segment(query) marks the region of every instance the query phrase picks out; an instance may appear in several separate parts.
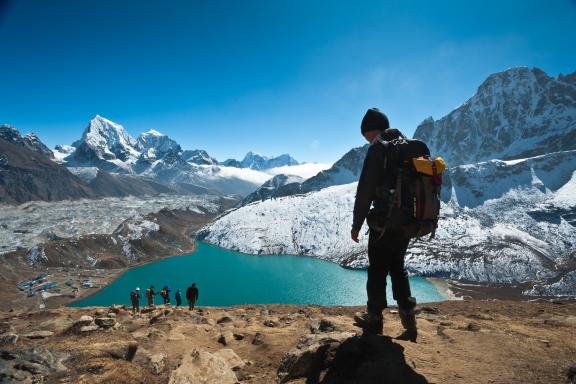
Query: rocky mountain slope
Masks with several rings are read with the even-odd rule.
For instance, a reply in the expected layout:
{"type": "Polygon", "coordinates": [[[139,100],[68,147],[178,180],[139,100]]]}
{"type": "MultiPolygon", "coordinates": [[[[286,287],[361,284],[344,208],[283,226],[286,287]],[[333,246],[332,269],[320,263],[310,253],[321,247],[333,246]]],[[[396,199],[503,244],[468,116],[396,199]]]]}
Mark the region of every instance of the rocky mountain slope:
{"type": "Polygon", "coordinates": [[[122,306],[54,309],[35,312],[0,312],[0,381],[7,383],[33,382],[182,384],[195,382],[224,384],[243,383],[389,383],[423,384],[428,383],[491,383],[495,384],[534,383],[561,384],[575,379],[573,330],[576,325],[576,304],[566,302],[471,301],[446,302],[416,307],[419,336],[417,344],[392,339],[402,331],[396,309],[385,310],[385,336],[361,336],[359,329],[353,326],[353,312],[359,308],[277,305],[249,305],[226,308],[202,307],[189,312],[187,308],[157,306],[133,315],[129,309],[122,306]]]}
{"type": "Polygon", "coordinates": [[[95,196],[94,192],[81,180],[72,174],[64,167],[55,163],[43,154],[31,150],[26,146],[21,146],[0,138],[0,202],[12,204],[18,204],[32,200],[45,200],[49,201],[69,199],[89,198],[95,196]]]}
{"type": "Polygon", "coordinates": [[[486,79],[470,99],[439,120],[428,118],[419,125],[413,137],[427,142],[433,154],[443,156],[450,167],[494,159],[508,160],[530,157],[555,152],[576,149],[576,72],[565,76],[560,75],[556,78],[550,77],[540,69],[520,67],[493,74],[486,79]]]}
{"type": "Polygon", "coordinates": [[[35,152],[48,158],[54,158],[52,151],[45,145],[41,142],[39,138],[33,133],[29,133],[26,135],[22,136],[19,131],[12,127],[8,125],[0,125],[0,138],[18,146],[25,148],[33,152],[35,152]]]}

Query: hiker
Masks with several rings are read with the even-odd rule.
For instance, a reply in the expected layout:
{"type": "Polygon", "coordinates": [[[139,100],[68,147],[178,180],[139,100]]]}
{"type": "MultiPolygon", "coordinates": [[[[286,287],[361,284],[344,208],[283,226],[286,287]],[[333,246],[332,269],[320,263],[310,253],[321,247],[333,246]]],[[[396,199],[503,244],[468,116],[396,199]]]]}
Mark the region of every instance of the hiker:
{"type": "Polygon", "coordinates": [[[182,304],[181,291],[182,290],[178,289],[177,290],[175,294],[176,306],[178,307],[182,304]]]}
{"type": "Polygon", "coordinates": [[[140,294],[140,288],[138,287],[133,291],[132,291],[130,295],[132,307],[132,312],[133,314],[139,312],[140,310],[139,306],[140,294]]]}
{"type": "Polygon", "coordinates": [[[161,291],[160,294],[160,295],[163,299],[163,301],[165,305],[170,303],[170,296],[169,298],[170,289],[168,286],[164,286],[161,291]]]}
{"type": "Polygon", "coordinates": [[[147,305],[150,307],[154,305],[154,295],[156,294],[153,285],[151,285],[146,291],[147,305]]]}
{"type": "Polygon", "coordinates": [[[192,283],[192,285],[187,289],[186,294],[186,298],[188,302],[189,308],[189,310],[193,310],[199,295],[199,291],[196,285],[196,283],[192,283]]]}
{"type": "MultiPolygon", "coordinates": [[[[357,326],[361,327],[368,334],[383,334],[383,316],[382,311],[387,307],[386,292],[386,276],[390,273],[392,284],[393,296],[398,305],[401,322],[405,330],[397,339],[415,341],[417,336],[416,320],[414,310],[416,299],[412,297],[407,273],[404,266],[404,259],[410,238],[402,229],[389,228],[379,231],[370,227],[368,245],[368,259],[369,263],[366,289],[368,298],[366,312],[359,312],[354,317],[357,326]]],[[[399,130],[390,128],[388,119],[385,114],[375,108],[367,110],[361,124],[361,133],[370,144],[363,166],[357,188],[353,216],[353,223],[351,231],[351,239],[357,243],[360,230],[372,206],[374,211],[382,210],[387,211],[390,205],[388,199],[383,190],[389,191],[390,187],[388,178],[390,168],[384,166],[386,162],[386,148],[382,141],[390,141],[405,137],[399,130]]]]}

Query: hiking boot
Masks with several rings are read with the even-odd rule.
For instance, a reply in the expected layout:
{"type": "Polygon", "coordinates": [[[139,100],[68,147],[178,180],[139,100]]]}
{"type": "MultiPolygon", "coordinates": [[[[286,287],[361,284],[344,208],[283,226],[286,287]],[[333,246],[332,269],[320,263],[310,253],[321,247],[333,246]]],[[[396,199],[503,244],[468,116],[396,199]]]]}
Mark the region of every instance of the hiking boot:
{"type": "Polygon", "coordinates": [[[383,335],[383,317],[381,313],[363,312],[359,312],[354,315],[355,325],[363,329],[364,333],[366,334],[383,335]]]}
{"type": "Polygon", "coordinates": [[[404,328],[406,330],[395,339],[399,340],[410,341],[415,343],[417,338],[417,332],[415,312],[414,309],[407,310],[399,308],[399,313],[402,325],[404,328]]]}

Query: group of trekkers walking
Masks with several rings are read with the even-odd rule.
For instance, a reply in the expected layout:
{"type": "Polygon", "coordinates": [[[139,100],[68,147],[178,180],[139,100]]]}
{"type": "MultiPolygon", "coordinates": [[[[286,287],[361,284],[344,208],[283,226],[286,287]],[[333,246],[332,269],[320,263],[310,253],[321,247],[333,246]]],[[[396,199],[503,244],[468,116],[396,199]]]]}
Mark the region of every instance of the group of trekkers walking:
{"type": "MultiPolygon", "coordinates": [[[[150,307],[155,305],[154,297],[159,295],[162,299],[162,304],[167,305],[171,304],[170,298],[171,288],[166,285],[158,292],[155,289],[154,285],[151,285],[144,293],[146,300],[147,306],[150,307]]],[[[190,310],[193,310],[199,295],[199,291],[196,283],[192,283],[192,285],[187,288],[185,296],[190,310]]],[[[133,314],[140,311],[140,301],[141,297],[140,288],[138,287],[130,293],[133,314]]],[[[178,288],[175,293],[174,297],[176,306],[182,306],[182,301],[181,290],[178,288]]]]}

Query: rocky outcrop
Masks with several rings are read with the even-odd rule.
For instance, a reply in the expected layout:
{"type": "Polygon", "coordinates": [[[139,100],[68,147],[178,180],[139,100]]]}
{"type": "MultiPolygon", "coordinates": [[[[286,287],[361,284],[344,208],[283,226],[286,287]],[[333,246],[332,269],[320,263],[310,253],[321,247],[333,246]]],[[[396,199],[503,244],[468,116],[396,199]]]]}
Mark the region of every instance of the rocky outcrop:
{"type": "Polygon", "coordinates": [[[55,158],[52,152],[34,133],[29,133],[26,135],[22,136],[18,130],[8,125],[0,125],[0,138],[9,142],[15,145],[37,153],[47,158],[51,159],[55,158]]]}
{"type": "Polygon", "coordinates": [[[530,382],[564,383],[576,352],[571,336],[576,322],[576,304],[568,301],[515,302],[493,300],[444,302],[416,307],[419,335],[418,344],[393,339],[402,329],[396,309],[385,309],[384,337],[363,335],[353,324],[353,314],[360,308],[281,305],[249,305],[223,308],[203,307],[193,311],[181,307],[157,306],[144,313],[134,313],[124,306],[73,308],[61,308],[38,312],[0,312],[0,339],[12,339],[10,343],[0,345],[0,382],[150,383],[154,384],[219,383],[245,382],[258,384],[281,383],[358,383],[530,382]],[[14,342],[11,335],[25,335],[40,330],[53,332],[52,336],[44,338],[17,338],[14,342]],[[116,326],[109,328],[98,327],[93,321],[115,315],[116,326]],[[227,346],[220,345],[216,336],[228,332],[234,336],[227,346]],[[93,328],[89,331],[69,332],[79,326],[93,328]],[[466,364],[461,364],[462,356],[466,356],[466,364]]]}
{"type": "Polygon", "coordinates": [[[201,350],[195,349],[190,352],[185,354],[178,368],[170,374],[169,384],[188,384],[196,381],[208,384],[236,384],[237,378],[224,358],[216,354],[214,354],[201,350]]]}

